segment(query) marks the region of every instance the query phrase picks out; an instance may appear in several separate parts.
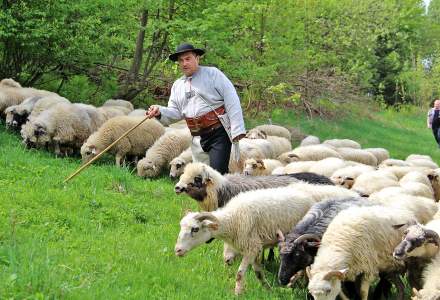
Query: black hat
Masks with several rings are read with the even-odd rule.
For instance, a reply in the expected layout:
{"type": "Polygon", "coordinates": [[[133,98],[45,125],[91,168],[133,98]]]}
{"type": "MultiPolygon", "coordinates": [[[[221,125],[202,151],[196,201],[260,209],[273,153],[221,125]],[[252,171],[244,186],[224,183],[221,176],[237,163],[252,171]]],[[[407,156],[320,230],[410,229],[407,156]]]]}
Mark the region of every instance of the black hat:
{"type": "Polygon", "coordinates": [[[205,53],[205,50],[196,48],[191,44],[187,43],[183,43],[176,48],[176,52],[170,55],[169,54],[169,59],[173,61],[177,61],[179,55],[183,53],[191,51],[196,53],[196,54],[201,56],[202,55],[205,53]]]}

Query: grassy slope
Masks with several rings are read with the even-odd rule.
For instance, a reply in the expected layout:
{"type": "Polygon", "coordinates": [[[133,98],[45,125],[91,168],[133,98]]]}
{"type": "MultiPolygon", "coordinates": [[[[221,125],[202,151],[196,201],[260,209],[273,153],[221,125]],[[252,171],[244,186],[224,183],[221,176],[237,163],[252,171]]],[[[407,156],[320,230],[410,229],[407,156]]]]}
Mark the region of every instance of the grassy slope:
{"type": "MultiPolygon", "coordinates": [[[[224,267],[222,261],[222,244],[218,241],[199,247],[183,258],[176,258],[173,253],[174,244],[179,230],[179,221],[186,209],[197,209],[195,203],[186,196],[176,196],[173,192],[173,183],[166,177],[151,181],[138,179],[126,169],[117,169],[111,165],[101,164],[90,168],[66,186],[61,185],[62,179],[80,165],[76,159],[56,159],[51,154],[23,149],[17,136],[5,132],[1,126],[0,136],[0,298],[20,298],[119,299],[123,298],[138,299],[154,298],[183,299],[190,297],[197,299],[231,299],[238,262],[232,267],[224,267]]],[[[373,118],[362,120],[342,120],[328,123],[297,120],[291,115],[283,113],[274,116],[274,122],[295,126],[300,125],[303,131],[324,138],[352,138],[357,140],[365,147],[384,147],[390,150],[393,157],[403,158],[410,153],[430,154],[437,162],[440,156],[430,132],[425,129],[425,114],[412,111],[398,114],[391,112],[376,114],[373,118]]],[[[247,274],[247,291],[242,299],[292,299],[291,290],[278,288],[268,291],[261,288],[252,273],[247,274]]],[[[304,299],[303,291],[295,291],[294,299],[304,299]]],[[[267,272],[270,282],[275,286],[275,277],[267,272]]]]}

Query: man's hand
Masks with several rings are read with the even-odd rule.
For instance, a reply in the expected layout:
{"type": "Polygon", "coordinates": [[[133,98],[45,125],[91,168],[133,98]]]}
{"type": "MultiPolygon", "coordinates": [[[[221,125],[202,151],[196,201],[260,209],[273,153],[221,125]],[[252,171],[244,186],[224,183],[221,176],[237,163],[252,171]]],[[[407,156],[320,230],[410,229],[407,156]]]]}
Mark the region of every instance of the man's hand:
{"type": "Polygon", "coordinates": [[[241,134],[233,138],[233,142],[238,142],[238,141],[246,136],[245,134],[241,134]]]}
{"type": "Polygon", "coordinates": [[[155,105],[153,105],[149,107],[146,113],[146,117],[147,116],[150,118],[156,117],[160,116],[160,113],[159,106],[155,105]]]}

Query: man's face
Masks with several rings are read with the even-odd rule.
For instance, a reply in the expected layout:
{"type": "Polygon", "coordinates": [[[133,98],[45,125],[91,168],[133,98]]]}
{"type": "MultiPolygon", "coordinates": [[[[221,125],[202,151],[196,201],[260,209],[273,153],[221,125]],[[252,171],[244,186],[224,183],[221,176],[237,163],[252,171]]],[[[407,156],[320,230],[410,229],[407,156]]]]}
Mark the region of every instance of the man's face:
{"type": "Polygon", "coordinates": [[[185,52],[187,53],[180,54],[178,57],[178,62],[181,70],[186,76],[190,76],[194,74],[198,69],[199,63],[199,56],[198,56],[193,52],[185,52]]]}
{"type": "Polygon", "coordinates": [[[435,100],[434,104],[434,108],[439,109],[440,109],[440,100],[435,100]]]}

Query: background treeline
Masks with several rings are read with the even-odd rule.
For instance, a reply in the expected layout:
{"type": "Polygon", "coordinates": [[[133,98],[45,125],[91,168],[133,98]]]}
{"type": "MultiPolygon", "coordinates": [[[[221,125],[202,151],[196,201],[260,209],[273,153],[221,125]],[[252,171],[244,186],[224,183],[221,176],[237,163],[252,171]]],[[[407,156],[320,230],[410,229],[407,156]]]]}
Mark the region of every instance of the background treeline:
{"type": "Polygon", "coordinates": [[[322,114],[341,103],[371,99],[390,105],[409,103],[424,105],[440,94],[440,0],[432,0],[427,10],[422,0],[248,0],[244,1],[222,0],[148,0],[75,0],[44,1],[0,0],[0,78],[13,77],[24,85],[50,89],[72,100],[98,104],[109,98],[123,98],[142,106],[159,101],[166,102],[171,84],[180,74],[177,66],[166,59],[180,42],[189,41],[208,50],[203,64],[218,66],[234,81],[241,95],[243,106],[254,112],[263,111],[269,105],[281,105],[303,110],[310,114],[322,114]]]}

